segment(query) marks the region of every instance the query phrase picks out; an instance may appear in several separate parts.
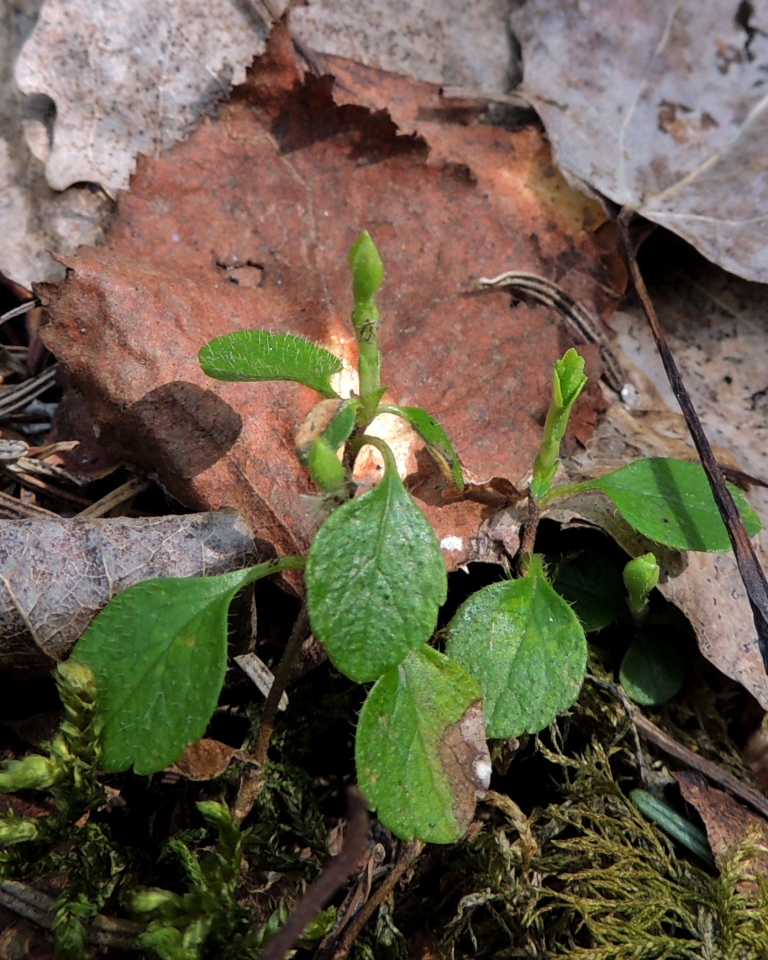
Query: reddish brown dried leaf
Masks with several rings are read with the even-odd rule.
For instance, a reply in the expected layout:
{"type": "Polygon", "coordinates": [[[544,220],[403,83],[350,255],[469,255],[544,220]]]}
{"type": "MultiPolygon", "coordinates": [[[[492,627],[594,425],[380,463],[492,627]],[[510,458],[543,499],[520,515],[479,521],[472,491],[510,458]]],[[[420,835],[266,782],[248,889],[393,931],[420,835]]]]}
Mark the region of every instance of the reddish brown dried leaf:
{"type": "MultiPolygon", "coordinates": [[[[297,495],[313,492],[293,453],[293,431],[315,401],[312,392],[292,384],[223,384],[206,379],[197,367],[196,352],[210,338],[232,330],[259,327],[307,336],[354,363],[348,316],[351,306],[346,251],[362,227],[370,230],[386,263],[387,281],[380,297],[385,378],[395,402],[428,408],[449,432],[472,478],[520,478],[532,462],[548,400],[551,364],[568,342],[554,313],[521,305],[511,312],[506,294],[465,295],[479,276],[512,267],[551,277],[591,303],[608,306],[609,266],[601,264],[600,209],[571,192],[555,171],[541,133],[455,125],[439,109],[438,88],[402,81],[400,87],[382,87],[428,125],[430,139],[454,138],[433,163],[423,138],[400,135],[386,112],[334,103],[331,78],[301,80],[289,45],[279,32],[249,79],[215,121],[157,160],[143,160],[124,197],[109,245],[68,260],[69,280],[45,291],[50,321],[44,337],[89,405],[101,441],[112,455],[152,471],[179,500],[199,509],[235,505],[252,524],[260,543],[282,554],[305,551],[313,524],[297,495]]],[[[474,538],[487,510],[482,504],[449,500],[421,446],[410,433],[397,446],[398,459],[441,538],[452,537],[451,567],[472,559],[474,538]]],[[[384,74],[362,71],[372,84],[384,83],[384,74]]]]}

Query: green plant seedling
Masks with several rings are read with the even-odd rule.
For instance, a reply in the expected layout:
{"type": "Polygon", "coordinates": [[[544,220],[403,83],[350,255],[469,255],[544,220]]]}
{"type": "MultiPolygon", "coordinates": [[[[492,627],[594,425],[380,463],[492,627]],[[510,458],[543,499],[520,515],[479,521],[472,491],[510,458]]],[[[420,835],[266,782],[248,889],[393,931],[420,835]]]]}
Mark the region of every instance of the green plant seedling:
{"type": "MultiPolygon", "coordinates": [[[[429,646],[448,587],[438,539],[399,478],[390,448],[365,431],[381,412],[403,417],[419,433],[446,479],[460,491],[464,486],[459,457],[442,427],[423,409],[385,404],[378,336],[381,319],[376,300],[384,275],[381,257],[366,231],[358,237],[349,253],[353,295],[352,324],[358,344],[359,394],[340,398],[332,383],[342,364],[329,351],[294,336],[244,330],[216,338],[200,350],[200,364],[210,376],[233,381],[292,380],[314,389],[321,399],[299,431],[297,454],[318,485],[327,517],[312,542],[306,561],[306,606],[311,627],[337,669],[358,683],[374,682],[360,714],[356,753],[361,788],[385,825],[400,837],[446,843],[458,840],[471,820],[475,797],[484,790],[491,770],[483,736],[505,738],[543,729],[577,698],[587,664],[585,630],[568,603],[553,590],[540,557],[526,551],[518,578],[482,589],[462,606],[448,627],[445,655],[429,646]],[[384,459],[384,473],[377,487],[356,497],[353,470],[360,449],[373,444],[384,459]]],[[[109,770],[133,768],[144,775],[163,768],[204,731],[222,685],[226,659],[226,615],[231,598],[243,586],[278,570],[302,568],[305,560],[295,557],[210,579],[154,581],[126,591],[106,607],[79,642],[72,657],[91,668],[96,678],[99,723],[103,726],[101,763],[109,770]],[[152,610],[153,633],[147,637],[147,611],[152,610]]],[[[569,415],[586,381],[583,358],[571,349],[554,366],[551,402],[529,492],[533,533],[537,517],[549,502],[590,488],[603,491],[629,523],[653,540],[681,549],[724,550],[730,544],[700,466],[659,458],[641,461],[597,479],[560,487],[553,486],[569,415]]],[[[736,495],[751,533],[760,523],[742,496],[736,495]]],[[[289,660],[277,672],[289,674],[289,660]]]]}
{"type": "Polygon", "coordinates": [[[623,573],[623,579],[627,592],[627,604],[631,615],[636,624],[641,625],[645,619],[649,609],[649,596],[658,584],[660,575],[660,568],[654,553],[647,553],[636,558],[626,564],[623,573]]]}

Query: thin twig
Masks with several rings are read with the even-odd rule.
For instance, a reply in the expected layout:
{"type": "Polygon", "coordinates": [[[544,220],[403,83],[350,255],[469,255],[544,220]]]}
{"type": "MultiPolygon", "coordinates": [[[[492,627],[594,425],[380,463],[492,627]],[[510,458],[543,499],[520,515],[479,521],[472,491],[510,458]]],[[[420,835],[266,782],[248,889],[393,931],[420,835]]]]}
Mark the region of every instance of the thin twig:
{"type": "Polygon", "coordinates": [[[241,822],[250,812],[263,782],[263,770],[281,698],[286,689],[303,644],[310,631],[309,617],[306,602],[302,606],[275,674],[262,714],[255,747],[252,755],[254,765],[244,768],[233,812],[236,819],[241,822]]]}
{"type": "Polygon", "coordinates": [[[677,760],[704,774],[711,781],[723,787],[735,796],[741,799],[764,817],[768,817],[768,799],[760,792],[744,783],[737,777],[717,764],[688,749],[659,728],[635,708],[630,715],[640,735],[677,760]]]}
{"type": "Polygon", "coordinates": [[[519,271],[508,271],[492,278],[481,277],[475,286],[480,290],[507,288],[528,297],[545,306],[556,309],[564,319],[572,333],[584,342],[598,347],[604,364],[603,377],[611,389],[620,394],[627,381],[626,375],[618,358],[614,352],[609,339],[596,316],[582,304],[571,296],[557,284],[537,275],[519,271]]]}
{"type": "Polygon", "coordinates": [[[269,942],[260,956],[260,960],[283,960],[286,953],[294,947],[307,925],[330,900],[336,892],[356,870],[358,863],[366,850],[369,818],[365,801],[357,788],[350,788],[347,793],[348,805],[347,826],[341,850],[329,863],[307,891],[290,916],[287,922],[269,942]]]}
{"type": "Polygon", "coordinates": [[[41,306],[41,301],[36,298],[8,311],[0,316],[0,325],[13,318],[41,306]]]}
{"type": "Polygon", "coordinates": [[[734,500],[728,488],[666,340],[637,263],[629,233],[629,213],[623,211],[618,221],[630,275],[647,318],[666,372],[669,383],[681,408],[720,513],[729,535],[738,567],[750,601],[760,651],[766,672],[768,672],[768,583],[734,500]]]}
{"type": "Polygon", "coordinates": [[[389,874],[368,900],[359,912],[345,929],[329,960],[342,960],[348,953],[364,926],[392,891],[395,885],[421,854],[425,846],[423,841],[418,840],[408,843],[389,874]]]}
{"type": "Polygon", "coordinates": [[[152,482],[142,477],[134,477],[129,480],[86,508],[76,515],[76,519],[93,519],[102,517],[119,505],[134,498],[138,494],[152,487],[152,482]]]}

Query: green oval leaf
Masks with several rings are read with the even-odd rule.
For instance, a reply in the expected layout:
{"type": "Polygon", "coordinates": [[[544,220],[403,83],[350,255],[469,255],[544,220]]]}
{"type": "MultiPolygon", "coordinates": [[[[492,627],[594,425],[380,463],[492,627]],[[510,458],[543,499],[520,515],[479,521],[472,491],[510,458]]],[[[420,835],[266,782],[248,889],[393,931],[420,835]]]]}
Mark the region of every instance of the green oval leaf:
{"type": "Polygon", "coordinates": [[[305,575],[310,622],[316,638],[326,644],[329,658],[336,668],[358,683],[374,680],[432,637],[439,608],[447,595],[447,579],[440,545],[433,530],[404,487],[394,467],[387,466],[383,479],[374,489],[336,509],[322,525],[309,550],[305,575]]]}
{"type": "Polygon", "coordinates": [[[584,631],[572,609],[554,590],[546,580],[540,558],[533,555],[527,577],[489,585],[476,593],[460,607],[450,624],[446,653],[463,665],[482,687],[488,737],[501,739],[540,731],[576,700],[582,684],[586,666],[587,648],[584,631]]]}
{"type": "MultiPolygon", "coordinates": [[[[599,489],[608,495],[624,519],[643,535],[654,541],[676,549],[712,552],[728,552],[732,547],[726,528],[721,518],[704,471],[700,465],[686,461],[659,457],[636,461],[619,470],[579,485],[584,489],[599,489]]],[[[728,484],[749,535],[754,535],[762,529],[761,521],[740,490],[728,484]]]]}
{"type": "Polygon", "coordinates": [[[648,706],[665,703],[678,693],[683,684],[685,667],[683,657],[673,638],[664,634],[651,634],[643,632],[637,635],[625,655],[620,668],[620,680],[628,696],[635,702],[641,705],[648,706]]]}
{"type": "Polygon", "coordinates": [[[479,702],[480,691],[474,680],[454,661],[426,646],[414,651],[377,681],[364,703],[357,728],[356,759],[359,785],[383,824],[404,840],[420,839],[434,843],[450,843],[459,839],[466,831],[472,819],[478,795],[485,796],[491,771],[479,702]]]}
{"type": "Polygon", "coordinates": [[[163,578],[136,584],[114,598],[93,620],[72,651],[72,658],[90,667],[96,677],[98,714],[103,722],[102,763],[107,771],[122,771],[133,765],[136,773],[144,776],[163,769],[179,757],[187,745],[201,738],[214,710],[224,680],[227,644],[227,614],[230,601],[244,585],[285,569],[302,567],[301,558],[289,558],[210,578],[163,578]]]}
{"type": "Polygon", "coordinates": [[[214,339],[201,348],[198,355],[202,370],[212,378],[228,381],[253,381],[286,380],[298,382],[315,390],[327,399],[338,396],[330,384],[330,377],[342,370],[343,366],[340,360],[327,350],[300,337],[283,333],[274,334],[261,330],[247,330],[234,332],[214,339]]]}

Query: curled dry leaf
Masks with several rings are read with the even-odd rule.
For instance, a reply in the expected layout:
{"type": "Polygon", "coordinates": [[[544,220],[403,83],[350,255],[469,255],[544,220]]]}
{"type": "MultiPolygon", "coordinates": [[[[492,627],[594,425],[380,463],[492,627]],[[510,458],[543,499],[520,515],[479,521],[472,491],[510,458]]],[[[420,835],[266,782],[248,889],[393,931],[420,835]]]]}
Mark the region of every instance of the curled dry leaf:
{"type": "Polygon", "coordinates": [[[759,889],[755,878],[768,878],[768,823],[761,817],[748,809],[729,794],[721,790],[711,787],[702,775],[692,770],[673,774],[679,785],[683,798],[694,807],[704,822],[708,840],[717,861],[732,854],[739,846],[748,845],[752,847],[751,854],[742,860],[743,879],[738,886],[740,893],[753,894],[759,889]]]}
{"type": "MultiPolygon", "coordinates": [[[[222,0],[189,0],[181,5],[171,0],[140,2],[133,0],[45,0],[36,27],[17,59],[16,81],[23,93],[49,96],[56,105],[55,136],[45,162],[47,181],[59,191],[80,180],[96,182],[109,192],[126,187],[138,153],[154,155],[188,134],[190,128],[228,92],[231,83],[243,82],[246,67],[256,53],[262,52],[269,27],[259,16],[256,5],[233,3],[222,0]]],[[[279,17],[283,5],[277,2],[274,10],[279,17]]]]}
{"type": "Polygon", "coordinates": [[[709,259],[747,279],[768,282],[768,248],[764,242],[768,214],[768,118],[765,94],[765,71],[768,64],[768,34],[765,24],[754,23],[754,5],[723,0],[653,0],[639,5],[631,0],[600,0],[586,4],[564,3],[560,0],[530,0],[512,17],[513,29],[523,47],[524,91],[544,121],[558,163],[570,180],[581,182],[612,201],[684,237],[709,259]]]}
{"type": "Polygon", "coordinates": [[[182,755],[170,766],[170,770],[192,781],[205,781],[213,779],[224,774],[233,758],[247,763],[251,758],[245,751],[230,746],[220,741],[208,738],[203,738],[187,746],[182,755]]]}
{"type": "MultiPolygon", "coordinates": [[[[438,161],[428,162],[428,145],[416,135],[401,136],[387,114],[356,105],[336,106],[330,78],[302,80],[287,35],[275,29],[267,52],[216,122],[202,125],[190,139],[156,160],[141,159],[106,248],[86,249],[67,262],[71,275],[62,285],[44,290],[50,322],[43,335],[90,409],[101,440],[114,456],[156,472],[167,490],[197,510],[233,505],[250,521],[259,539],[283,554],[305,552],[313,525],[298,495],[314,492],[293,453],[293,434],[317,396],[291,383],[229,384],[208,380],[199,369],[196,352],[210,338],[236,329],[263,328],[305,336],[335,352],[346,363],[340,391],[353,390],[354,347],[348,322],[351,300],[346,252],[361,228],[369,228],[383,256],[388,277],[379,299],[385,382],[395,403],[424,406],[445,427],[472,478],[520,477],[533,459],[547,402],[552,362],[569,342],[550,310],[519,305],[512,311],[505,293],[464,296],[479,275],[510,264],[554,278],[606,312],[613,307],[610,262],[603,262],[600,208],[570,191],[552,167],[544,138],[534,129],[513,132],[475,125],[458,127],[442,111],[438,88],[401,81],[397,95],[412,115],[432,115],[430,133],[451,129],[452,146],[440,145],[438,161]],[[459,162],[463,140],[472,169],[459,162]]],[[[445,483],[412,432],[403,428],[394,445],[399,467],[442,540],[452,546],[448,562],[452,567],[472,559],[476,532],[487,510],[482,504],[445,500],[445,483]]],[[[597,389],[582,406],[585,436],[601,398],[597,389]]],[[[382,74],[367,73],[369,88],[379,83],[382,74]]]]}
{"type": "Polygon", "coordinates": [[[225,573],[255,562],[255,544],[244,522],[234,512],[222,511],[211,514],[142,519],[116,518],[102,521],[54,520],[5,521],[0,526],[0,670],[4,677],[45,673],[67,654],[93,617],[112,597],[135,583],[162,576],[189,577],[225,573]]]}

